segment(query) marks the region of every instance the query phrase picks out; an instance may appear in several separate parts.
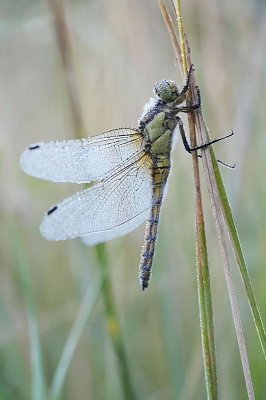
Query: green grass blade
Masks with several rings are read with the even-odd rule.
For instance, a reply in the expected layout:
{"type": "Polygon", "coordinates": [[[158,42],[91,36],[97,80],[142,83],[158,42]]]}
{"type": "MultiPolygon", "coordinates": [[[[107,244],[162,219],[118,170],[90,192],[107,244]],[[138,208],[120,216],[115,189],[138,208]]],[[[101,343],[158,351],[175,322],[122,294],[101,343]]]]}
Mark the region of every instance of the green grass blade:
{"type": "Polygon", "coordinates": [[[96,276],[92,279],[83,299],[79,310],[71,330],[69,334],[63,350],[62,354],[52,381],[50,392],[50,400],[56,400],[60,398],[67,373],[70,363],[78,342],[81,335],[85,327],[92,310],[92,308],[101,292],[102,280],[96,276]]]}
{"type": "Polygon", "coordinates": [[[236,227],[233,217],[220,171],[219,170],[213,149],[210,148],[215,177],[223,210],[224,217],[229,234],[231,242],[238,265],[245,289],[252,313],[259,338],[262,348],[265,359],[266,357],[266,335],[265,330],[256,301],[254,293],[247,268],[241,246],[238,233],[236,227]]]}
{"type": "Polygon", "coordinates": [[[135,392],[131,378],[129,366],[125,348],[123,340],[121,327],[112,292],[112,286],[108,273],[107,275],[108,263],[105,243],[101,243],[96,246],[96,252],[98,261],[103,279],[102,293],[105,305],[106,323],[108,334],[116,354],[120,378],[124,393],[125,400],[136,400],[135,392]]]}
{"type": "Polygon", "coordinates": [[[209,272],[208,257],[204,224],[203,220],[198,223],[198,233],[200,252],[200,261],[197,256],[197,276],[198,294],[200,318],[202,345],[204,363],[205,379],[208,400],[212,399],[213,400],[218,398],[217,367],[215,342],[214,325],[212,305],[212,301],[209,272]]]}
{"type": "MultiPolygon", "coordinates": [[[[254,391],[251,376],[247,352],[241,320],[239,309],[237,302],[233,279],[231,270],[224,226],[223,219],[223,212],[213,166],[213,162],[208,148],[202,152],[202,158],[204,171],[210,199],[218,238],[221,252],[225,276],[234,324],[241,360],[249,400],[254,400],[254,391]]],[[[205,144],[208,140],[208,132],[203,117],[202,112],[198,111],[196,114],[196,121],[198,133],[201,140],[205,144]]],[[[216,158],[213,152],[214,162],[217,164],[216,158]]],[[[194,95],[195,93],[195,86],[194,88],[194,95]]]]}
{"type": "Polygon", "coordinates": [[[32,400],[43,400],[46,398],[46,394],[44,373],[41,348],[35,307],[33,293],[31,283],[25,243],[22,230],[17,224],[17,257],[23,291],[25,299],[29,323],[30,351],[32,370],[32,400]]]}

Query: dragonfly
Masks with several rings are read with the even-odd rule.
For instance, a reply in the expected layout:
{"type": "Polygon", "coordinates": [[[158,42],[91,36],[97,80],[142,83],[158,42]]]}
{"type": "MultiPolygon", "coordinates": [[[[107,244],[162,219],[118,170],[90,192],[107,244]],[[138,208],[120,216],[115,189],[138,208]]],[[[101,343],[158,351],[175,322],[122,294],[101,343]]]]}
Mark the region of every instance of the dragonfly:
{"type": "Polygon", "coordinates": [[[178,114],[192,111],[201,107],[200,91],[197,87],[197,103],[190,105],[182,105],[186,99],[192,70],[191,65],[184,87],[179,91],[178,86],[171,80],[161,80],[154,85],[154,93],[156,98],[152,98],[144,107],[142,115],[139,119],[137,128],[120,128],[101,133],[93,137],[77,140],[54,141],[47,143],[40,142],[29,146],[21,155],[20,164],[23,171],[32,176],[54,182],[63,182],[84,183],[96,181],[93,185],[82,190],[52,206],[45,214],[40,230],[44,238],[54,241],[83,237],[87,245],[94,245],[129,233],[147,219],[144,242],[139,268],[139,277],[142,290],[148,287],[151,275],[162,203],[166,195],[169,175],[171,168],[171,155],[176,139],[178,127],[185,149],[190,153],[207,147],[216,142],[232,135],[233,133],[193,148],[189,146],[182,120],[178,114]]]}

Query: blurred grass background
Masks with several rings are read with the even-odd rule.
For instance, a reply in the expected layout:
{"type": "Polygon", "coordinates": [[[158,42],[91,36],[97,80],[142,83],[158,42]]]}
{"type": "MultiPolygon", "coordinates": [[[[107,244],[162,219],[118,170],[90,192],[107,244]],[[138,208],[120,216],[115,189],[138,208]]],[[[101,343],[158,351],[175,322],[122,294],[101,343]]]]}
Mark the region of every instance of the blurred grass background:
{"type": "MultiPolygon", "coordinates": [[[[52,2],[27,0],[13,1],[3,0],[1,4],[0,29],[0,194],[0,275],[0,399],[30,399],[32,390],[31,344],[23,279],[19,266],[22,258],[28,266],[37,317],[46,383],[50,386],[66,340],[88,286],[93,284],[99,270],[95,249],[85,247],[79,239],[62,242],[46,242],[39,233],[39,226],[44,212],[54,203],[77,190],[78,185],[49,183],[27,176],[19,169],[19,154],[29,144],[40,141],[60,140],[75,138],[65,77],[53,23],[52,2]]],[[[148,290],[142,293],[138,279],[138,267],[144,232],[143,225],[130,234],[107,243],[108,265],[115,303],[120,320],[131,378],[137,399],[206,399],[201,351],[196,281],[193,195],[191,160],[179,140],[173,154],[173,169],[162,213],[152,279],[148,290]]],[[[266,3],[258,0],[204,1],[190,0],[183,3],[184,26],[190,41],[197,82],[200,87],[205,118],[212,138],[225,135],[234,128],[235,137],[216,145],[216,153],[224,162],[237,164],[237,170],[222,169],[262,318],[266,320],[265,262],[266,256],[266,187],[263,175],[266,167],[266,82],[266,3]]],[[[153,83],[163,78],[172,78],[182,85],[181,74],[175,65],[173,51],[156,0],[76,1],[63,2],[73,53],[74,77],[87,137],[117,127],[135,127],[143,106],[152,94],[153,83]]],[[[71,362],[61,399],[124,399],[117,361],[107,332],[104,302],[99,293],[71,362]]],[[[220,399],[247,399],[222,266],[208,198],[205,190],[205,211],[215,318],[220,399]]],[[[256,398],[266,399],[265,363],[233,255],[234,274],[256,398]]]]}

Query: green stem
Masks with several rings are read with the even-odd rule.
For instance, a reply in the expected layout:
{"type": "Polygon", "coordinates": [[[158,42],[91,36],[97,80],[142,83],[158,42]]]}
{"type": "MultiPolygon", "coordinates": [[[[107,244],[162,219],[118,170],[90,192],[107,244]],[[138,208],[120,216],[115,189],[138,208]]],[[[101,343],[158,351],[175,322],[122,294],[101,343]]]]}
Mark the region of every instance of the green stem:
{"type": "Polygon", "coordinates": [[[20,274],[26,306],[28,317],[31,362],[32,374],[32,400],[44,400],[46,397],[46,385],[45,381],[41,347],[35,306],[32,288],[25,244],[22,231],[17,223],[17,233],[16,231],[17,238],[16,242],[18,246],[17,251],[18,263],[20,274]]]}
{"type": "Polygon", "coordinates": [[[135,392],[133,386],[131,379],[124,343],[123,343],[121,327],[119,321],[112,292],[112,288],[111,283],[109,276],[107,272],[108,264],[106,248],[105,244],[102,243],[95,246],[98,263],[101,268],[101,274],[103,275],[103,279],[102,292],[104,300],[106,313],[106,320],[107,330],[115,351],[117,358],[118,366],[123,387],[124,391],[124,396],[126,400],[136,400],[135,392]]]}
{"type": "Polygon", "coordinates": [[[238,265],[245,289],[249,302],[257,331],[262,348],[265,359],[266,357],[266,334],[256,301],[254,293],[245,261],[240,242],[238,233],[235,224],[232,213],[227,196],[225,188],[220,171],[219,170],[214,152],[211,146],[210,148],[211,156],[217,185],[222,206],[223,214],[224,218],[229,234],[231,242],[238,265]]]}
{"type": "Polygon", "coordinates": [[[197,267],[197,272],[198,294],[200,315],[202,344],[203,349],[204,365],[207,394],[208,399],[218,399],[217,369],[214,327],[210,281],[207,253],[205,232],[204,225],[204,220],[203,222],[198,224],[198,233],[201,258],[201,263],[198,262],[197,267]]]}

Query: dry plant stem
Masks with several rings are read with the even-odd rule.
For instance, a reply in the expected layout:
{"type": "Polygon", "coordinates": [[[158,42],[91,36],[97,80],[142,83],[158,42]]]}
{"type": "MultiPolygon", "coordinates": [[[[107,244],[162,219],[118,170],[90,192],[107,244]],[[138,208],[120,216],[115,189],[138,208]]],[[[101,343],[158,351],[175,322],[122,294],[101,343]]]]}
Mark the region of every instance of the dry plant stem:
{"type": "MultiPolygon", "coordinates": [[[[201,328],[202,344],[204,360],[204,365],[208,398],[209,399],[218,399],[217,366],[214,327],[211,292],[208,260],[207,245],[206,241],[204,220],[200,182],[199,169],[197,153],[195,151],[192,155],[194,186],[195,212],[196,245],[197,263],[197,275],[198,287],[199,305],[201,328]]],[[[195,119],[193,114],[188,114],[188,120],[190,136],[190,142],[192,147],[197,147],[195,124],[195,119]]],[[[188,101],[191,105],[191,94],[189,91],[188,101]]]]}
{"type": "MultiPolygon", "coordinates": [[[[108,263],[107,264],[106,248],[104,243],[95,246],[97,259],[101,271],[102,291],[105,304],[107,330],[117,357],[119,374],[124,393],[124,398],[131,400],[135,400],[135,394],[129,372],[129,368],[118,317],[115,304],[112,293],[112,287],[107,269],[108,263]]],[[[75,136],[79,139],[86,137],[80,104],[75,83],[72,56],[72,48],[68,29],[65,17],[62,0],[49,0],[54,18],[54,22],[59,51],[61,56],[68,92],[75,136]]],[[[79,313],[81,313],[81,308],[79,313]]]]}
{"type": "MultiPolygon", "coordinates": [[[[248,359],[239,311],[235,293],[228,253],[226,242],[226,238],[223,221],[223,213],[213,167],[211,154],[209,149],[208,148],[202,152],[203,165],[206,181],[211,202],[218,237],[221,251],[226,280],[232,312],[242,364],[247,390],[248,395],[250,400],[255,398],[250,372],[248,359]]],[[[207,129],[203,118],[202,111],[198,109],[195,113],[196,128],[202,143],[206,143],[208,139],[207,129]]],[[[195,88],[195,81],[193,76],[192,79],[192,87],[195,88]]],[[[196,98],[194,89],[193,96],[194,101],[196,98]]],[[[189,56],[188,57],[188,62],[191,63],[189,56]]]]}
{"type": "Polygon", "coordinates": [[[171,19],[171,18],[166,8],[163,0],[158,0],[159,6],[166,25],[172,44],[173,45],[176,56],[176,58],[181,69],[181,73],[183,73],[182,64],[182,60],[181,51],[176,35],[171,19]]]}
{"type": "Polygon", "coordinates": [[[215,344],[214,329],[210,283],[205,233],[201,194],[199,182],[198,158],[193,155],[194,194],[195,202],[195,211],[196,217],[195,221],[196,229],[196,243],[197,265],[197,273],[198,291],[200,315],[201,331],[205,376],[207,389],[208,399],[218,399],[217,377],[216,358],[215,344]]]}
{"type": "MultiPolygon", "coordinates": [[[[196,227],[196,243],[197,265],[197,275],[201,332],[205,374],[206,386],[208,399],[218,399],[217,368],[215,341],[211,291],[210,282],[208,260],[208,256],[205,231],[200,181],[197,152],[193,152],[192,155],[194,183],[195,210],[196,218],[195,223],[196,227]]],[[[183,68],[186,75],[188,68],[187,63],[187,50],[185,44],[185,38],[183,28],[181,5],[179,0],[177,0],[175,9],[177,14],[177,20],[179,32],[183,68]]],[[[197,146],[194,114],[189,113],[188,118],[190,137],[190,141],[192,148],[197,146]]],[[[191,91],[189,90],[187,98],[188,104],[191,104],[191,91]]]]}
{"type": "MultiPolygon", "coordinates": [[[[198,297],[199,296],[200,315],[204,364],[206,384],[208,399],[218,399],[216,360],[212,306],[208,265],[207,249],[204,224],[199,175],[198,162],[197,154],[193,154],[193,160],[194,188],[195,201],[196,225],[196,243],[197,265],[198,297]]],[[[173,25],[163,1],[158,0],[159,5],[167,27],[182,73],[186,75],[187,71],[186,51],[184,43],[184,38],[182,21],[180,3],[176,4],[175,11],[177,10],[177,17],[179,24],[181,41],[181,50],[177,41],[173,25]]],[[[191,142],[192,147],[196,146],[196,132],[195,132],[193,116],[191,114],[189,118],[189,123],[191,142]]]]}
{"type": "Polygon", "coordinates": [[[183,69],[185,74],[187,74],[187,62],[186,51],[184,35],[183,24],[182,13],[181,9],[181,5],[180,0],[176,0],[176,6],[174,9],[175,13],[176,13],[178,28],[179,32],[179,36],[181,52],[181,56],[183,69]]]}
{"type": "Polygon", "coordinates": [[[73,71],[72,49],[69,31],[67,24],[64,10],[62,0],[49,0],[49,2],[53,17],[55,33],[64,71],[64,75],[66,82],[66,88],[67,88],[71,111],[72,116],[72,120],[74,131],[79,133],[79,137],[84,131],[84,127],[80,104],[75,82],[73,71]]]}

